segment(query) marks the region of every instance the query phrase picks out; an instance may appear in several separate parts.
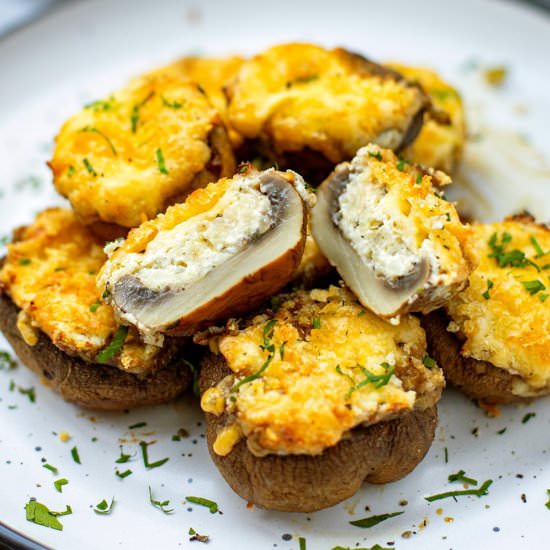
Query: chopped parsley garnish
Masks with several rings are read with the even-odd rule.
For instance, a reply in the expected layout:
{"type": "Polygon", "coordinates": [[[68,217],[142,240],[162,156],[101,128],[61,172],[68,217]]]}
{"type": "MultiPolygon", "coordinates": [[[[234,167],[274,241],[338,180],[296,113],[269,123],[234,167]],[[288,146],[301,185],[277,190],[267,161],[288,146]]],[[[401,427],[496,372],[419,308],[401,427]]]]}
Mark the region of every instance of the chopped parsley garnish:
{"type": "Polygon", "coordinates": [[[345,400],[348,401],[353,393],[363,387],[370,383],[372,383],[376,389],[388,384],[396,367],[385,362],[381,364],[385,372],[382,374],[374,374],[365,367],[361,365],[357,365],[349,368],[356,368],[360,369],[365,378],[356,384],[353,377],[343,371],[339,365],[337,365],[335,370],[340,374],[346,377],[351,381],[352,385],[345,396],[345,400]]]}
{"type": "Polygon", "coordinates": [[[299,537],[298,542],[299,540],[299,550],[306,550],[306,539],[303,537],[299,537]]]}
{"type": "Polygon", "coordinates": [[[97,362],[101,364],[107,363],[110,360],[121,351],[127,336],[128,332],[128,326],[119,326],[112,339],[109,345],[99,352],[97,356],[97,362]]]}
{"type": "Polygon", "coordinates": [[[78,450],[76,446],[71,449],[71,455],[75,463],[80,464],[81,464],[81,462],[78,450]]]}
{"type": "Polygon", "coordinates": [[[186,502],[193,503],[208,508],[211,514],[218,512],[219,508],[216,502],[205,498],[193,496],[185,496],[186,502]]]}
{"type": "Polygon", "coordinates": [[[149,491],[149,499],[151,504],[156,507],[160,509],[163,513],[168,514],[172,513],[175,509],[168,509],[167,506],[169,506],[170,502],[169,500],[162,501],[154,499],[152,493],[151,487],[150,486],[148,487],[149,491]]]}
{"type": "Polygon", "coordinates": [[[530,419],[535,417],[536,415],[536,413],[534,412],[530,412],[526,414],[523,417],[521,422],[524,424],[528,422],[530,419]]]}
{"type": "Polygon", "coordinates": [[[31,403],[35,403],[36,401],[35,388],[33,387],[27,388],[23,388],[17,385],[17,389],[20,394],[25,395],[26,395],[31,403]]]}
{"type": "Polygon", "coordinates": [[[378,151],[374,152],[370,151],[368,151],[369,156],[370,156],[374,158],[379,161],[382,161],[382,156],[380,152],[378,151]]]}
{"type": "Polygon", "coordinates": [[[31,262],[31,260],[27,258],[21,258],[18,263],[23,266],[29,265],[31,262]]]}
{"type": "Polygon", "coordinates": [[[536,253],[536,257],[539,258],[545,255],[544,251],[542,249],[537,240],[534,236],[530,236],[530,241],[534,248],[536,253]]]}
{"type": "Polygon", "coordinates": [[[312,327],[315,329],[320,329],[321,327],[321,321],[319,317],[314,317],[314,318],[312,322],[312,327]]]}
{"type": "Polygon", "coordinates": [[[446,446],[444,449],[444,461],[447,465],[448,461],[448,449],[446,446]]]}
{"type": "Polygon", "coordinates": [[[284,342],[280,345],[279,350],[279,352],[281,361],[285,360],[284,359],[285,349],[286,342],[284,342]]]}
{"type": "Polygon", "coordinates": [[[115,471],[116,476],[120,478],[121,479],[123,479],[127,477],[133,473],[132,470],[129,469],[124,471],[125,472],[120,472],[117,468],[115,471]]]}
{"type": "Polygon", "coordinates": [[[309,75],[296,78],[291,84],[300,83],[306,83],[314,81],[319,79],[319,75],[317,74],[311,74],[313,75],[309,75]]]}
{"type": "Polygon", "coordinates": [[[546,503],[545,504],[546,508],[550,510],[550,489],[548,489],[546,490],[548,498],[548,499],[546,503]]]}
{"type": "Polygon", "coordinates": [[[151,469],[159,467],[166,463],[169,459],[169,457],[162,459],[152,463],[149,462],[148,451],[148,446],[152,443],[148,443],[144,441],[140,441],[139,444],[141,448],[142,456],[144,464],[147,469],[151,469]]]}
{"type": "Polygon", "coordinates": [[[130,459],[134,457],[136,455],[131,455],[123,453],[123,448],[121,444],[120,449],[120,454],[119,458],[115,460],[115,463],[120,464],[126,463],[131,460],[130,459]]]}
{"type": "Polygon", "coordinates": [[[135,429],[147,426],[147,422],[142,421],[137,423],[128,426],[128,429],[135,429]]]}
{"type": "Polygon", "coordinates": [[[504,434],[506,432],[507,428],[505,427],[497,431],[497,434],[500,435],[504,434]]]}
{"type": "Polygon", "coordinates": [[[386,513],[387,514],[376,515],[365,518],[358,520],[348,522],[354,526],[364,528],[369,528],[374,526],[386,520],[400,515],[405,512],[401,511],[400,512],[386,513]]]}
{"type": "Polygon", "coordinates": [[[136,133],[140,115],[139,112],[140,108],[144,106],[154,95],[154,93],[152,90],[141,102],[133,106],[131,113],[131,127],[132,133],[136,133]]]}
{"type": "Polygon", "coordinates": [[[422,182],[423,178],[423,174],[419,173],[418,173],[416,177],[416,182],[415,180],[416,185],[420,185],[422,182]]]}
{"type": "Polygon", "coordinates": [[[89,174],[93,176],[93,177],[97,177],[97,173],[96,172],[92,166],[90,162],[87,158],[83,158],[83,163],[85,167],[89,174]]]}
{"type": "Polygon", "coordinates": [[[174,109],[180,109],[183,105],[183,103],[176,101],[171,102],[162,96],[161,95],[161,99],[164,106],[174,109]]]}
{"type": "Polygon", "coordinates": [[[102,294],[102,299],[106,299],[110,297],[111,293],[109,289],[106,289],[102,294]]]}
{"type": "Polygon", "coordinates": [[[425,355],[423,358],[423,363],[427,368],[431,369],[435,367],[436,365],[436,361],[428,355],[425,355]]]}
{"type": "Polygon", "coordinates": [[[254,373],[247,376],[232,387],[230,391],[234,392],[243,385],[252,381],[260,377],[263,372],[265,371],[273,359],[275,354],[275,345],[270,341],[273,337],[276,320],[274,319],[266,323],[263,332],[263,344],[261,347],[263,350],[268,351],[268,356],[260,368],[254,373]]]}
{"type": "Polygon", "coordinates": [[[547,300],[550,295],[547,293],[540,293],[538,296],[539,301],[543,303],[547,300]]]}
{"type": "Polygon", "coordinates": [[[54,486],[58,492],[62,493],[62,488],[63,486],[68,484],[69,483],[67,479],[63,478],[62,478],[55,481],[54,482],[54,486]]]}
{"type": "Polygon", "coordinates": [[[84,106],[85,109],[93,109],[94,112],[107,111],[111,108],[114,101],[114,98],[111,97],[108,101],[103,100],[99,100],[93,101],[89,103],[84,106]]]}
{"type": "Polygon", "coordinates": [[[511,233],[503,232],[500,238],[500,243],[497,233],[493,233],[489,240],[489,247],[491,251],[488,256],[495,259],[499,267],[505,267],[509,266],[514,267],[526,267],[527,265],[531,265],[539,269],[537,265],[526,257],[522,251],[518,249],[507,250],[508,245],[512,239],[511,233]]]}
{"type": "Polygon", "coordinates": [[[104,499],[93,508],[94,512],[101,515],[107,515],[111,513],[112,512],[115,501],[114,496],[109,504],[105,499],[104,499]]]}
{"type": "Polygon", "coordinates": [[[112,142],[108,136],[100,130],[95,127],[91,126],[85,126],[80,130],[81,132],[94,133],[98,135],[104,139],[108,145],[114,156],[117,156],[117,152],[112,142]]]}
{"type": "Polygon", "coordinates": [[[486,291],[483,292],[482,295],[484,299],[488,300],[490,299],[490,295],[489,292],[492,287],[493,289],[494,284],[492,280],[487,280],[487,287],[486,291]]]}
{"type": "Polygon", "coordinates": [[[451,491],[433,495],[424,498],[429,502],[432,502],[437,500],[454,497],[470,495],[480,497],[488,495],[488,490],[493,481],[489,479],[484,482],[478,489],[472,489],[460,491],[451,491]]]}
{"type": "Polygon", "coordinates": [[[366,311],[365,310],[361,310],[357,315],[359,317],[361,317],[365,315],[366,313],[366,311]]]}
{"type": "Polygon", "coordinates": [[[275,313],[278,311],[278,310],[280,306],[280,297],[278,296],[274,296],[270,298],[270,307],[274,314],[275,313]]]}
{"type": "Polygon", "coordinates": [[[92,303],[89,307],[89,311],[93,313],[95,313],[97,310],[102,304],[102,302],[98,300],[98,301],[93,304],[92,303]]]}
{"type": "Polygon", "coordinates": [[[535,280],[527,281],[521,281],[521,283],[525,289],[530,295],[534,295],[541,291],[546,290],[546,287],[540,280],[536,279],[535,280]]]}
{"type": "Polygon", "coordinates": [[[57,517],[72,514],[72,510],[70,506],[67,506],[65,512],[58,512],[52,511],[45,505],[37,501],[32,497],[25,506],[26,518],[30,522],[57,530],[63,530],[63,526],[57,517]]]}
{"type": "Polygon", "coordinates": [[[400,159],[396,166],[399,171],[404,171],[406,166],[408,163],[409,162],[404,159],[400,159]]]}
{"type": "Polygon", "coordinates": [[[66,175],[70,178],[74,175],[75,171],[75,169],[73,165],[70,165],[67,171],[66,175]]]}
{"type": "Polygon", "coordinates": [[[182,362],[191,370],[193,377],[193,382],[192,386],[194,395],[200,396],[199,380],[200,376],[200,368],[195,366],[195,365],[186,359],[182,359],[182,362]]]}
{"type": "Polygon", "coordinates": [[[0,369],[2,369],[6,368],[10,370],[14,370],[17,366],[16,362],[13,358],[10,353],[4,350],[0,350],[0,369]]]}
{"type": "Polygon", "coordinates": [[[157,148],[155,153],[158,166],[160,173],[167,175],[169,174],[168,170],[166,166],[164,157],[161,149],[157,148]]]}
{"type": "Polygon", "coordinates": [[[460,469],[457,473],[449,475],[448,477],[448,481],[451,482],[463,482],[472,485],[477,485],[478,481],[472,478],[465,476],[465,471],[460,469]]]}
{"type": "Polygon", "coordinates": [[[42,467],[48,470],[54,474],[57,474],[59,469],[47,463],[45,464],[43,464],[42,467]]]}

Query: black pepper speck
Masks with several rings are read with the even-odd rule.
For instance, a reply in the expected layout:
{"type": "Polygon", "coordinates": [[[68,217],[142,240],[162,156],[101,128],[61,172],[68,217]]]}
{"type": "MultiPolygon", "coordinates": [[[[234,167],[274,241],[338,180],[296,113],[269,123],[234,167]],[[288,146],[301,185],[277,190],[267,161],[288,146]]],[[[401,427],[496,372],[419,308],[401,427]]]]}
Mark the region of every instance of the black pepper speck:
{"type": "Polygon", "coordinates": [[[292,535],[287,533],[286,533],[282,535],[282,539],[286,541],[288,541],[292,540],[292,535]]]}

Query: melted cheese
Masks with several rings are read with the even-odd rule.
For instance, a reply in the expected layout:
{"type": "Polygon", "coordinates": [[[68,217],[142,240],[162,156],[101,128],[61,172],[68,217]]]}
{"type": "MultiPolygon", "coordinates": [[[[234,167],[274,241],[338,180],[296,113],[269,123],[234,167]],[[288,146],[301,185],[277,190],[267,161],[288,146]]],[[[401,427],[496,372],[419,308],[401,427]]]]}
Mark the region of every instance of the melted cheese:
{"type": "MultiPolygon", "coordinates": [[[[101,303],[95,279],[106,258],[102,248],[102,242],[76,220],[72,211],[60,209],[49,209],[39,214],[33,224],[18,232],[16,241],[8,246],[8,254],[0,274],[0,284],[20,310],[18,328],[28,345],[36,345],[37,339],[32,330],[41,329],[57,347],[72,355],[78,355],[91,362],[95,361],[97,354],[108,345],[118,326],[110,306],[101,303]]],[[[135,331],[131,330],[120,354],[113,359],[116,366],[129,372],[142,373],[151,369],[159,349],[140,342],[135,331]]]]}
{"type": "Polygon", "coordinates": [[[198,86],[176,70],[166,69],[134,79],[125,87],[104,100],[89,105],[67,121],[56,138],[56,146],[51,163],[56,189],[69,199],[80,219],[85,223],[104,221],[128,227],[138,226],[144,219],[152,218],[176,197],[190,191],[193,187],[205,184],[233,171],[234,161],[219,115],[198,86]],[[215,175],[210,173],[210,163],[216,163],[215,175]]]}
{"type": "MultiPolygon", "coordinates": [[[[437,400],[443,385],[443,379],[439,368],[427,369],[422,362],[426,349],[424,332],[415,316],[404,316],[399,326],[393,326],[360,307],[351,293],[344,289],[332,287],[328,290],[299,291],[282,297],[282,301],[272,320],[266,315],[260,315],[251,320],[244,329],[218,337],[216,345],[233,374],[203,394],[201,405],[204,410],[218,415],[225,411],[247,439],[248,446],[254,454],[319,454],[327,447],[335,445],[355,426],[372,424],[419,407],[429,406],[437,400]],[[396,370],[378,387],[373,383],[364,383],[368,375],[385,375],[389,364],[396,370]],[[266,344],[274,346],[271,361],[259,377],[247,382],[242,381],[261,370],[270,354],[266,344]]],[[[222,432],[219,446],[227,453],[227,434],[222,432]]]]}
{"type": "Polygon", "coordinates": [[[550,231],[545,227],[526,221],[509,221],[486,225],[477,224],[472,227],[476,238],[476,252],[480,263],[469,279],[469,286],[450,301],[446,308],[451,320],[449,330],[459,333],[465,339],[462,349],[462,355],[489,362],[495,366],[521,376],[527,384],[519,386],[513,390],[519,395],[532,395],[550,389],[550,301],[549,269],[543,269],[539,272],[535,266],[529,264],[523,267],[499,266],[495,258],[489,257],[493,249],[488,245],[492,235],[496,234],[500,245],[503,233],[511,235],[512,239],[506,246],[505,251],[518,250],[540,267],[550,264],[550,255],[546,254],[539,259],[531,238],[535,239],[545,253],[550,251],[550,231]],[[524,285],[526,281],[539,281],[545,287],[533,294],[529,293],[524,285]],[[488,291],[489,300],[483,296],[488,291]]]}
{"type": "MultiPolygon", "coordinates": [[[[395,280],[412,272],[421,258],[429,259],[431,270],[425,288],[465,284],[472,267],[473,260],[469,243],[470,229],[461,223],[453,204],[441,198],[438,191],[432,185],[434,178],[413,165],[398,160],[392,152],[373,145],[360,149],[350,165],[349,183],[339,197],[339,209],[335,214],[334,221],[360,257],[367,263],[374,266],[381,278],[395,280]]],[[[448,179],[444,174],[436,173],[437,178],[447,183],[448,179]]]]}
{"type": "Polygon", "coordinates": [[[387,65],[398,71],[411,81],[418,82],[428,94],[435,110],[435,116],[431,114],[426,115],[422,129],[415,142],[403,152],[403,156],[418,164],[443,170],[450,173],[453,171],[461,157],[466,137],[465,116],[461,98],[456,89],[442,79],[435,71],[421,67],[405,66],[394,62],[387,65]]]}
{"type": "Polygon", "coordinates": [[[425,98],[416,86],[381,74],[363,59],[344,50],[328,50],[309,44],[286,44],[271,48],[243,64],[233,85],[228,87],[229,100],[229,121],[238,133],[249,139],[268,139],[276,152],[299,151],[307,147],[322,154],[334,163],[351,158],[360,147],[374,140],[383,146],[396,147],[414,116],[422,107],[425,98]]]}

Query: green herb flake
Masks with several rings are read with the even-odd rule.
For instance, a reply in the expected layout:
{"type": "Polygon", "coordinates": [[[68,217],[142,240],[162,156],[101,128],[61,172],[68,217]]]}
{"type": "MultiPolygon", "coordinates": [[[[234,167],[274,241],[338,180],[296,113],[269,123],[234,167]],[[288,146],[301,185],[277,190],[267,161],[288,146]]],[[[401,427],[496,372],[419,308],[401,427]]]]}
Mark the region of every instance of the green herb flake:
{"type": "Polygon", "coordinates": [[[75,171],[75,169],[73,165],[70,165],[67,171],[66,175],[69,179],[70,178],[74,175],[75,171]]]}
{"type": "Polygon", "coordinates": [[[56,512],[52,511],[45,505],[32,498],[25,504],[26,520],[42,526],[48,527],[56,530],[63,531],[63,526],[56,516],[67,515],[73,512],[68,505],[65,512],[56,512]]]}
{"type": "Polygon", "coordinates": [[[307,550],[306,547],[306,539],[303,537],[299,537],[298,542],[299,540],[299,550],[307,550]]]}
{"type": "Polygon", "coordinates": [[[130,459],[134,457],[136,455],[131,455],[123,453],[123,448],[124,447],[120,446],[120,454],[119,458],[115,460],[115,463],[120,464],[126,463],[130,461],[130,459]]]}
{"type": "Polygon", "coordinates": [[[404,171],[406,166],[409,163],[404,159],[400,159],[396,166],[399,171],[404,171]]]}
{"type": "Polygon", "coordinates": [[[530,419],[535,417],[536,415],[536,413],[534,412],[530,412],[526,414],[523,417],[521,422],[524,424],[528,422],[530,419]]]}
{"type": "Polygon", "coordinates": [[[490,296],[489,292],[492,287],[493,289],[494,284],[492,280],[487,280],[487,287],[486,291],[482,293],[483,298],[487,300],[489,300],[491,296],[490,296]]]}
{"type": "Polygon", "coordinates": [[[107,111],[112,107],[114,102],[114,98],[112,97],[107,100],[96,100],[89,103],[84,106],[84,109],[92,109],[94,112],[107,111]]]}
{"type": "Polygon", "coordinates": [[[129,430],[140,428],[147,426],[147,422],[143,421],[136,423],[129,426],[128,427],[129,430]]]}
{"type": "Polygon", "coordinates": [[[199,505],[208,508],[211,514],[218,512],[219,508],[217,502],[202,497],[192,496],[186,496],[184,501],[191,503],[199,505]]]}
{"type": "Polygon", "coordinates": [[[311,74],[313,75],[308,75],[296,78],[293,82],[289,83],[292,85],[292,84],[296,84],[307,83],[315,81],[319,79],[319,75],[317,74],[311,74]]]}
{"type": "Polygon", "coordinates": [[[54,486],[59,493],[62,493],[62,488],[63,486],[68,484],[69,483],[67,479],[63,478],[56,480],[53,482],[54,486]]]}
{"type": "Polygon", "coordinates": [[[370,528],[380,523],[389,519],[400,515],[405,512],[401,511],[400,512],[386,513],[387,514],[376,515],[365,518],[358,520],[348,522],[354,526],[362,528],[370,528]]]}
{"type": "Polygon", "coordinates": [[[446,465],[448,462],[448,449],[446,446],[444,449],[444,461],[446,465]]]}
{"type": "Polygon", "coordinates": [[[103,291],[102,295],[102,299],[106,299],[110,297],[111,295],[111,293],[109,289],[107,289],[103,291]]]}
{"type": "Polygon", "coordinates": [[[29,265],[31,262],[31,260],[27,258],[21,258],[18,263],[20,264],[18,265],[24,266],[29,265]]]}
{"type": "Polygon", "coordinates": [[[275,354],[275,345],[270,342],[273,337],[276,320],[272,319],[264,325],[263,336],[263,344],[261,347],[263,350],[268,351],[268,356],[260,368],[254,373],[247,376],[238,382],[231,388],[231,392],[234,392],[243,385],[253,381],[260,377],[261,375],[267,368],[273,359],[275,354]]]}
{"type": "Polygon", "coordinates": [[[540,293],[538,296],[539,301],[543,303],[547,300],[550,295],[547,293],[540,293]]]}
{"type": "Polygon", "coordinates": [[[534,248],[536,253],[536,257],[539,258],[545,255],[544,251],[543,250],[534,236],[530,236],[530,241],[534,248]]]}
{"type": "Polygon", "coordinates": [[[545,504],[546,508],[550,510],[550,489],[548,489],[546,490],[548,499],[546,503],[545,504]]]}
{"type": "Polygon", "coordinates": [[[140,115],[140,108],[144,106],[154,95],[153,90],[139,103],[134,105],[132,109],[130,118],[131,122],[131,126],[132,134],[136,132],[139,121],[140,115]]]}
{"type": "Polygon", "coordinates": [[[537,270],[541,269],[535,263],[528,259],[522,251],[518,249],[507,250],[508,246],[512,239],[511,233],[503,232],[499,239],[497,233],[493,233],[490,238],[488,244],[489,248],[491,251],[488,255],[489,258],[494,258],[499,267],[525,267],[529,265],[534,266],[537,270]]]}
{"type": "Polygon", "coordinates": [[[374,158],[379,161],[382,161],[382,156],[380,152],[381,151],[374,151],[376,152],[368,151],[369,156],[373,157],[374,158]]]}
{"type": "Polygon", "coordinates": [[[112,511],[114,506],[115,501],[114,496],[109,504],[105,499],[104,499],[96,505],[95,505],[93,509],[96,514],[103,515],[107,515],[111,514],[112,511]]]}
{"type": "Polygon", "coordinates": [[[202,535],[192,528],[189,528],[188,534],[191,535],[189,539],[191,541],[196,541],[204,543],[208,543],[209,541],[209,536],[207,535],[202,535]]]}
{"type": "Polygon", "coordinates": [[[461,491],[451,491],[433,495],[424,498],[429,502],[432,502],[438,500],[454,497],[471,495],[479,498],[488,495],[488,490],[491,485],[493,481],[489,479],[484,482],[478,489],[472,489],[461,491]]]}
{"type": "Polygon", "coordinates": [[[501,429],[496,432],[499,435],[501,435],[505,433],[507,429],[506,427],[505,427],[501,429]]]}
{"type": "Polygon", "coordinates": [[[362,365],[358,365],[348,368],[355,369],[360,369],[365,378],[356,384],[353,377],[343,372],[339,365],[337,365],[336,370],[339,374],[346,376],[352,384],[344,399],[349,401],[353,393],[370,383],[374,385],[375,388],[380,388],[388,384],[396,367],[385,362],[381,364],[381,365],[385,372],[382,374],[374,374],[362,365]]]}
{"type": "Polygon", "coordinates": [[[35,388],[33,387],[27,388],[23,388],[18,386],[17,389],[20,394],[27,396],[29,400],[31,403],[35,403],[36,401],[35,388]]]}
{"type": "Polygon", "coordinates": [[[167,508],[168,505],[169,507],[170,501],[168,500],[162,501],[154,499],[152,493],[151,487],[150,486],[148,487],[149,491],[149,499],[151,504],[161,510],[164,514],[169,514],[171,513],[175,510],[171,508],[167,508]]]}
{"type": "Polygon", "coordinates": [[[78,450],[76,446],[72,448],[70,452],[74,462],[78,464],[81,464],[81,462],[78,450]]]}
{"type": "Polygon", "coordinates": [[[93,177],[97,177],[97,173],[92,166],[90,162],[87,158],[83,158],[83,163],[85,167],[89,174],[93,176],[93,177]]]}
{"type": "Polygon", "coordinates": [[[92,303],[89,307],[89,311],[93,313],[95,313],[97,310],[102,304],[102,302],[98,300],[98,301],[93,304],[92,303]]]}
{"type": "Polygon", "coordinates": [[[365,310],[361,310],[357,315],[358,317],[362,317],[362,316],[366,315],[366,311],[365,310]]]}
{"type": "Polygon", "coordinates": [[[162,459],[152,463],[149,462],[148,451],[148,446],[153,443],[148,443],[144,441],[140,441],[139,443],[141,450],[144,464],[147,469],[151,469],[159,467],[165,464],[169,459],[169,457],[162,459]]]}
{"type": "Polygon", "coordinates": [[[527,281],[521,281],[521,283],[525,289],[530,295],[534,295],[541,291],[546,290],[546,287],[540,280],[536,279],[535,280],[527,281]]]}
{"type": "Polygon", "coordinates": [[[423,179],[423,174],[419,173],[418,173],[415,181],[416,185],[420,185],[422,183],[423,179]]]}
{"type": "Polygon", "coordinates": [[[179,109],[183,107],[183,103],[178,101],[174,101],[172,102],[168,101],[165,97],[161,96],[161,98],[163,106],[173,109],[179,109]]]}
{"type": "Polygon", "coordinates": [[[89,133],[93,133],[98,135],[105,140],[108,146],[112,152],[114,156],[117,156],[117,152],[112,142],[108,136],[103,132],[97,128],[92,126],[84,126],[80,131],[80,132],[89,133]]]}
{"type": "Polygon", "coordinates": [[[278,296],[274,296],[270,298],[270,308],[274,314],[275,313],[278,311],[278,310],[280,306],[280,297],[278,296]]]}
{"type": "Polygon", "coordinates": [[[112,339],[109,345],[99,352],[97,356],[97,362],[100,364],[105,364],[120,352],[123,346],[127,336],[128,332],[128,326],[119,326],[112,339]]]}
{"type": "Polygon", "coordinates": [[[155,153],[158,166],[160,173],[161,173],[168,176],[169,172],[166,166],[164,157],[161,149],[157,148],[155,153]]]}
{"type": "Polygon", "coordinates": [[[424,365],[425,366],[430,369],[434,368],[436,365],[436,361],[428,355],[425,355],[422,360],[424,365]]]}
{"type": "Polygon", "coordinates": [[[312,322],[312,327],[315,329],[320,329],[321,327],[321,321],[319,317],[314,317],[314,318],[312,322]]]}
{"type": "Polygon", "coordinates": [[[127,477],[133,473],[132,470],[129,469],[122,472],[120,472],[117,468],[115,471],[115,475],[121,479],[123,479],[127,477]]]}
{"type": "Polygon", "coordinates": [[[54,474],[57,475],[58,473],[58,468],[55,467],[47,463],[45,464],[43,464],[42,467],[48,470],[54,474]]]}
{"type": "Polygon", "coordinates": [[[279,352],[281,361],[284,361],[285,349],[286,342],[284,342],[280,345],[279,350],[279,352]]]}
{"type": "Polygon", "coordinates": [[[466,483],[472,485],[478,485],[478,481],[472,478],[467,477],[464,470],[460,470],[456,473],[448,476],[448,481],[451,482],[461,482],[466,483]]]}

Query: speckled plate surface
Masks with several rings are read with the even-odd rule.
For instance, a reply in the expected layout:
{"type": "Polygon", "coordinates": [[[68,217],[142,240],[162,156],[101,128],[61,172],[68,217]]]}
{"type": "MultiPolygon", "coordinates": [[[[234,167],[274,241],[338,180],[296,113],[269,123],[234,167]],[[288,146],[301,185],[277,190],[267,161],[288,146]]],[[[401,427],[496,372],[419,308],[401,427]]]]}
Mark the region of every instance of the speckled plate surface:
{"type": "MultiPolygon", "coordinates": [[[[189,542],[189,528],[210,537],[207,549],[263,548],[299,549],[299,537],[304,537],[308,550],[379,545],[401,549],[452,548],[546,548],[549,511],[545,505],[550,487],[549,452],[550,399],[542,399],[528,406],[502,408],[499,418],[491,418],[462,396],[447,390],[440,407],[441,422],[431,451],[415,472],[402,481],[383,487],[364,486],[358,494],[340,506],[310,515],[272,513],[248,506],[228,488],[208,459],[198,403],[190,396],[170,405],[123,414],[93,414],[62,402],[23,367],[0,369],[0,522],[40,543],[56,548],[155,548],[202,547],[200,542],[189,542]],[[481,482],[493,479],[488,496],[426,502],[425,496],[452,489],[446,478],[461,469],[481,482]],[[26,522],[24,505],[32,496],[56,511],[71,505],[73,514],[62,517],[63,532],[26,522]],[[368,515],[404,512],[367,530],[348,523],[368,515]],[[138,441],[150,442],[150,460],[170,458],[163,466],[148,471],[142,463],[138,441]],[[212,514],[204,507],[182,503],[190,495],[216,500],[221,512],[212,514]],[[111,515],[96,515],[92,506],[115,497],[111,515]],[[171,515],[151,506],[148,486],[157,500],[170,500],[171,515]],[[121,446],[132,458],[127,464],[115,464],[121,446]],[[69,481],[60,494],[52,483],[62,477],[69,481]],[[125,480],[115,477],[116,468],[133,471],[125,480]],[[76,446],[82,464],[76,464],[70,453],[76,446]],[[43,467],[46,462],[58,469],[57,475],[43,467]],[[173,438],[183,428],[188,436],[173,438]]],[[[412,1],[356,2],[281,1],[264,5],[254,2],[120,1],[96,0],[72,4],[0,42],[1,85],[0,90],[0,232],[7,235],[14,226],[30,221],[38,209],[61,202],[53,190],[45,162],[51,153],[53,136],[63,120],[84,103],[102,95],[131,75],[188,53],[252,53],[272,43],[298,39],[345,46],[379,59],[428,64],[443,72],[464,94],[474,139],[468,144],[465,167],[453,192],[463,209],[482,220],[492,220],[526,207],[544,221],[550,220],[550,147],[547,129],[550,125],[550,76],[546,52],[550,51],[550,17],[512,3],[491,1],[412,1]],[[482,81],[483,66],[506,64],[509,73],[504,87],[494,90],[482,81]]]]}

